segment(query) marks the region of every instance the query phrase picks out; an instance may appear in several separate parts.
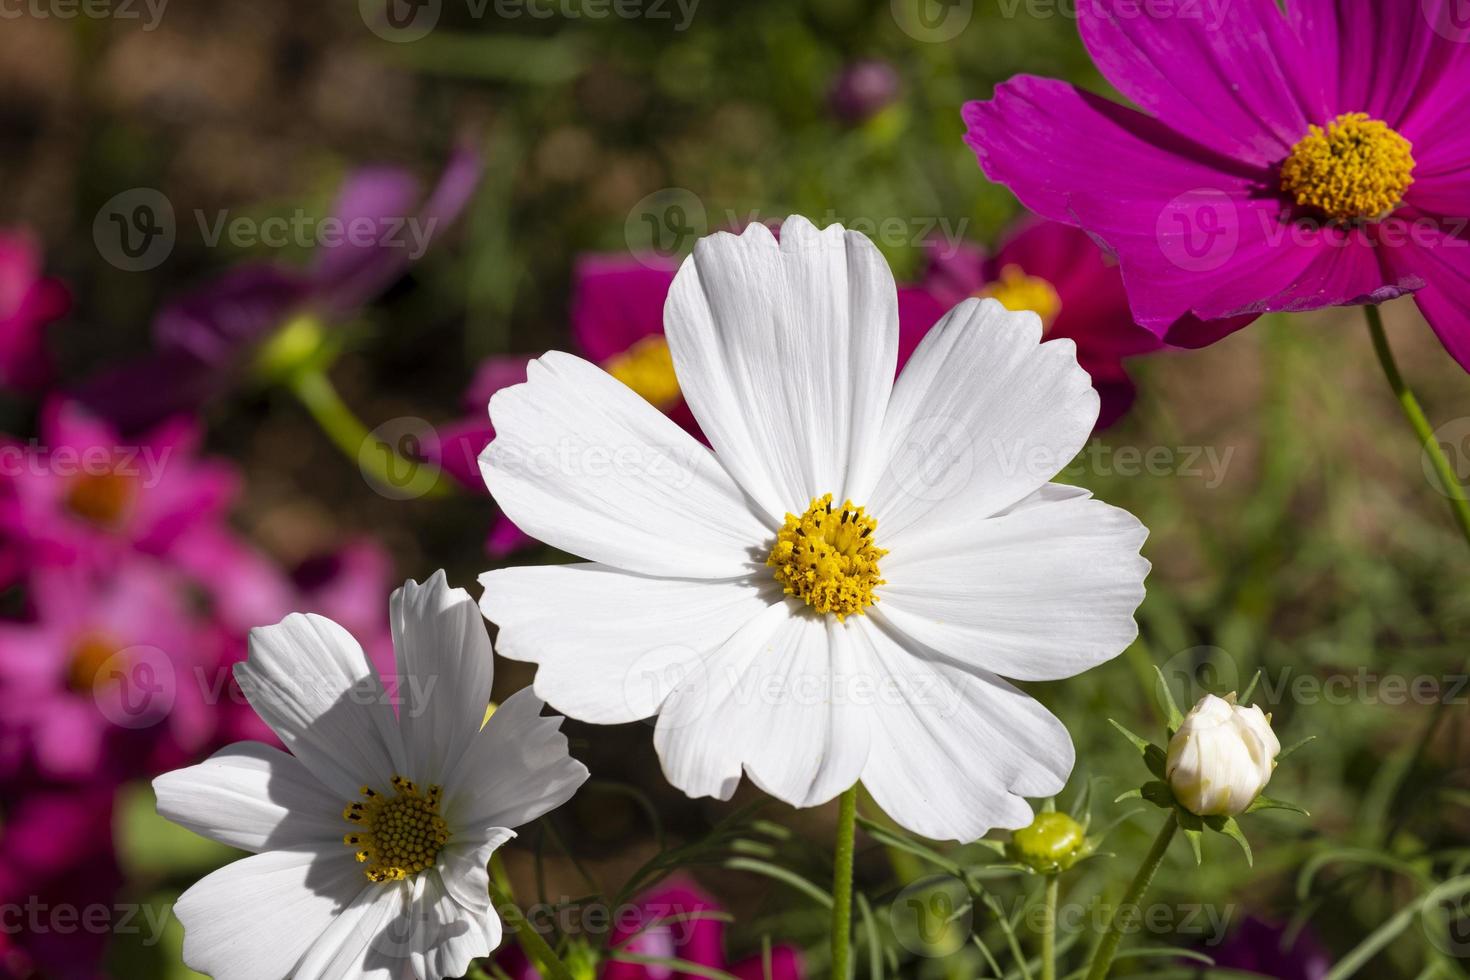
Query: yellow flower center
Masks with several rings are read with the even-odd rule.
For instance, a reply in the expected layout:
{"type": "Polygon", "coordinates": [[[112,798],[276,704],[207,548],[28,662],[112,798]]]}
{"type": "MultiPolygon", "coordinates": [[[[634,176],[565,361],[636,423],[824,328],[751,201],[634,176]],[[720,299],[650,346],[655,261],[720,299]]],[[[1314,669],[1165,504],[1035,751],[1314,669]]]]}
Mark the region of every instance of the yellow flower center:
{"type": "Polygon", "coordinates": [[[1336,221],[1369,220],[1384,217],[1400,205],[1408,188],[1412,185],[1415,165],[1411,142],[1384,123],[1363,113],[1351,113],[1337,116],[1326,128],[1314,125],[1294,147],[1281,169],[1281,188],[1301,206],[1314,209],[1336,221]]]}
{"type": "Polygon", "coordinates": [[[651,335],[638,341],[624,352],[609,359],[604,366],[607,371],[657,408],[666,409],[677,403],[681,394],[669,346],[662,335],[651,335]]]}
{"type": "Polygon", "coordinates": [[[1019,312],[1028,311],[1036,313],[1041,319],[1044,327],[1050,327],[1061,310],[1061,299],[1054,286],[1043,278],[1027,275],[1019,265],[1009,264],[1002,268],[999,278],[975,294],[981,298],[993,298],[1009,310],[1019,312]]]}
{"type": "MultiPolygon", "coordinates": [[[[99,676],[103,667],[123,648],[117,643],[102,633],[85,633],[71,649],[68,676],[68,683],[71,690],[81,692],[91,692],[99,682],[99,676]]],[[[102,678],[103,681],[110,682],[116,678],[102,678]]]]}
{"type": "Polygon", "coordinates": [[[134,480],[128,475],[115,472],[84,474],[77,477],[68,490],[64,503],[70,512],[81,519],[105,528],[116,528],[122,521],[135,493],[134,480]]]}
{"type": "Polygon", "coordinates": [[[788,513],[767,561],[786,594],[797,596],[818,613],[833,613],[840,622],[851,614],[864,614],[866,607],[877,601],[874,589],[885,582],[880,578],[878,560],[888,552],[875,546],[872,536],[878,522],[848,500],[834,512],[831,493],[812,500],[808,509],[800,516],[788,513]]]}
{"type": "Polygon", "coordinates": [[[450,839],[448,827],[439,810],[442,792],[440,786],[431,786],[422,794],[416,784],[404,777],[395,775],[392,779],[395,796],[385,796],[366,786],[361,789],[362,800],[349,804],[343,812],[344,819],[360,828],[346,835],[343,842],[358,849],[355,855],[357,862],[367,865],[365,875],[374,883],[404,880],[433,866],[441,849],[450,839]]]}

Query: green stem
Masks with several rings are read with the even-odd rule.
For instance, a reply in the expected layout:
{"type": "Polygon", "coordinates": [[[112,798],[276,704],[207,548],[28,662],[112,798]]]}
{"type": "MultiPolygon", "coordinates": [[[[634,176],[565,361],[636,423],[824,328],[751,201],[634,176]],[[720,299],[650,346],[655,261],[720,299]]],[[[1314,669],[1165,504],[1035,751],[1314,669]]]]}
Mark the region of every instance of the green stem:
{"type": "Polygon", "coordinates": [[[1423,452],[1427,454],[1449,501],[1452,512],[1466,541],[1470,544],[1470,501],[1452,466],[1435,437],[1432,428],[1417,399],[1402,377],[1389,344],[1378,307],[1374,305],[1363,306],[1374,348],[1384,374],[1404,413],[1419,439],[1423,452]]]}
{"type": "Polygon", "coordinates": [[[393,447],[370,432],[341,398],[328,377],[321,370],[305,369],[293,374],[288,382],[289,388],[335,445],[351,460],[357,463],[365,475],[381,489],[397,499],[445,495],[445,488],[440,484],[438,467],[430,463],[405,458],[393,447]]]}
{"type": "Polygon", "coordinates": [[[1042,980],[1056,980],[1055,948],[1056,940],[1056,920],[1059,891],[1059,875],[1051,874],[1046,877],[1044,904],[1044,914],[1041,925],[1041,962],[1042,980]]]}
{"type": "Polygon", "coordinates": [[[1122,938],[1133,926],[1133,920],[1140,913],[1139,904],[1152,881],[1178,828],[1177,815],[1171,812],[1155,839],[1151,848],[1135,875],[1111,919],[1103,938],[1094,954],[1085,980],[1104,980],[1111,966],[1122,938]]]}
{"type": "Polygon", "coordinates": [[[858,786],[854,786],[840,796],[837,835],[834,853],[834,873],[831,939],[832,980],[848,980],[850,973],[851,926],[856,817],[858,786]]]}
{"type": "Polygon", "coordinates": [[[512,899],[496,882],[492,876],[489,886],[489,895],[506,926],[514,933],[519,944],[529,959],[548,980],[572,980],[572,974],[524,915],[512,899]]]}

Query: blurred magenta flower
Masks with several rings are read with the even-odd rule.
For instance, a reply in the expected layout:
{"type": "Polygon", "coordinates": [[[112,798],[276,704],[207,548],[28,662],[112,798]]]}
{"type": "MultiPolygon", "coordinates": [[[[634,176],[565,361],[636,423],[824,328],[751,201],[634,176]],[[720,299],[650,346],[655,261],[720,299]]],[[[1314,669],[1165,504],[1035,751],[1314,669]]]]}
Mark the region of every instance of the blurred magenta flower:
{"type": "Polygon", "coordinates": [[[1276,0],[1240,0],[1193,14],[1157,12],[1128,0],[1101,0],[1077,8],[1082,38],[1103,76],[1144,111],[1136,111],[1059,81],[1021,75],[998,87],[993,100],[966,104],[967,139],[987,176],[1010,187],[1029,208],[1047,217],[1082,227],[1118,256],[1136,318],[1161,337],[1189,347],[1210,343],[1261,313],[1385,301],[1411,292],[1451,355],[1470,369],[1470,143],[1463,124],[1470,102],[1470,29],[1454,13],[1458,0],[1376,3],[1353,0],[1289,0],[1285,14],[1276,0]],[[1180,322],[1191,314],[1210,322],[1206,324],[1180,322]]]}
{"type": "Polygon", "coordinates": [[[928,269],[920,285],[899,287],[900,364],[904,363],[927,331],[945,313],[970,296],[991,296],[1011,310],[1029,310],[1041,316],[1047,339],[1068,338],[1076,343],[1079,363],[1089,373],[1103,402],[1097,428],[1106,428],[1123,415],[1132,404],[1136,391],[1123,366],[1123,358],[1158,350],[1165,346],[1154,334],[1134,322],[1119,270],[1083,231],[1057,222],[1028,218],[1018,223],[1004,238],[994,256],[964,242],[931,242],[928,269]]]}
{"type": "Polygon", "coordinates": [[[40,249],[28,232],[0,231],[0,388],[10,388],[33,392],[42,389],[52,380],[53,366],[43,340],[46,329],[70,310],[71,294],[60,281],[43,275],[40,249]]]}
{"type": "Polygon", "coordinates": [[[1332,959],[1325,947],[1309,930],[1304,930],[1288,943],[1288,930],[1248,916],[1219,947],[1204,951],[1215,960],[1216,967],[1252,972],[1282,980],[1324,980],[1332,966],[1332,959]]]}
{"type": "Polygon", "coordinates": [[[0,440],[0,537],[9,538],[30,562],[57,564],[79,562],[95,567],[109,564],[129,549],[164,556],[194,527],[220,518],[236,494],[238,479],[232,464],[219,460],[201,460],[196,456],[201,436],[197,422],[174,419],[136,438],[127,438],[77,404],[53,398],[42,407],[38,438],[29,443],[0,440]]]}
{"type": "Polygon", "coordinates": [[[0,622],[0,702],[7,707],[0,721],[7,741],[20,748],[22,761],[48,780],[94,780],[155,773],[190,758],[207,744],[215,723],[208,681],[219,652],[187,605],[182,582],[170,568],[142,555],[117,559],[110,576],[102,579],[79,567],[40,566],[32,570],[27,589],[32,615],[27,622],[0,622]]]}
{"type": "Polygon", "coordinates": [[[154,320],[154,351],[140,360],[99,374],[79,388],[77,397],[130,432],[178,412],[193,412],[249,371],[288,367],[319,354],[328,341],[320,329],[338,324],[375,299],[404,274],[428,244],[464,211],[481,176],[481,158],[475,150],[463,146],[452,155],[435,189],[424,198],[417,178],[392,166],[363,168],[347,176],[327,219],[345,232],[317,245],[304,269],[268,260],[241,264],[167,305],[154,320]]]}
{"type": "MultiPolygon", "coordinates": [[[[784,944],[772,947],[769,975],[761,953],[732,963],[725,954],[725,922],[708,914],[724,912],[719,902],[687,877],[677,877],[635,899],[633,910],[614,910],[614,927],[609,939],[609,949],[657,959],[678,959],[702,968],[723,971],[743,980],[801,980],[803,973],[799,948],[784,944]]],[[[598,980],[699,980],[700,975],[663,965],[617,961],[609,953],[598,970],[598,980]]],[[[540,974],[529,964],[518,945],[507,944],[496,957],[497,964],[514,980],[539,980],[540,974]]]]}
{"type": "Polygon", "coordinates": [[[867,120],[895,101],[899,96],[901,85],[899,74],[892,64],[880,59],[862,59],[846,65],[836,76],[828,93],[829,108],[835,117],[848,124],[857,124],[867,120]]]}
{"type": "Polygon", "coordinates": [[[0,977],[28,980],[41,977],[51,980],[98,980],[104,975],[100,964],[112,931],[106,928],[78,928],[82,915],[95,924],[99,907],[106,910],[108,922],[113,922],[115,896],[122,880],[113,849],[113,785],[105,782],[78,787],[28,782],[6,784],[0,795],[0,908],[16,910],[0,933],[0,977]],[[52,917],[70,911],[75,917],[62,920],[52,917]],[[32,921],[55,926],[51,928],[32,928],[32,921]]]}

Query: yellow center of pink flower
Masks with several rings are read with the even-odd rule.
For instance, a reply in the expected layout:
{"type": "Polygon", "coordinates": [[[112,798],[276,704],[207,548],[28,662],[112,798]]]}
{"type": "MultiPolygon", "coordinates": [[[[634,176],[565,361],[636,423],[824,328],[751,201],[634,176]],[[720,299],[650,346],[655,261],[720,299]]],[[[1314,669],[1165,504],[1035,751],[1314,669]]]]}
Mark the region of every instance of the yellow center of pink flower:
{"type": "Polygon", "coordinates": [[[1300,206],[1314,210],[1335,221],[1375,220],[1386,216],[1403,202],[1404,194],[1412,184],[1415,165],[1411,142],[1381,121],[1362,113],[1350,113],[1338,116],[1325,127],[1311,126],[1308,134],[1297,143],[1281,168],[1281,188],[1300,206]]]}
{"type": "Polygon", "coordinates": [[[866,607],[878,601],[873,589],[885,583],[879,574],[878,560],[888,552],[876,547],[872,538],[878,522],[848,500],[834,512],[831,493],[812,500],[808,509],[800,516],[788,513],[766,562],[787,594],[797,596],[818,613],[835,615],[840,622],[852,614],[864,615],[866,607]]]}
{"type": "Polygon", "coordinates": [[[1061,299],[1055,287],[1045,279],[1029,275],[1018,265],[1008,264],[1001,269],[999,277],[974,295],[983,298],[993,298],[1009,310],[1017,312],[1034,312],[1041,318],[1044,329],[1049,328],[1061,311],[1061,299]]]}
{"type": "Polygon", "coordinates": [[[83,635],[71,649],[68,673],[68,684],[71,690],[81,692],[91,692],[100,680],[107,682],[111,678],[98,678],[103,668],[120,650],[119,644],[103,634],[94,632],[83,635]]]}
{"type": "Polygon", "coordinates": [[[638,341],[624,352],[609,359],[604,366],[605,370],[653,405],[662,410],[676,405],[681,396],[670,349],[664,337],[660,335],[651,335],[638,341]]]}
{"type": "Polygon", "coordinates": [[[134,480],[127,475],[115,472],[79,475],[73,482],[66,495],[65,504],[70,512],[81,519],[105,528],[115,528],[121,523],[135,492],[134,480]]]}
{"type": "Polygon", "coordinates": [[[375,883],[403,880],[434,866],[440,851],[450,838],[448,827],[440,812],[442,791],[440,786],[429,786],[426,793],[421,793],[416,784],[404,777],[396,775],[392,778],[393,796],[385,796],[366,786],[361,789],[362,800],[349,804],[343,812],[344,819],[360,828],[344,836],[344,843],[357,849],[355,859],[365,865],[366,878],[375,883]]]}

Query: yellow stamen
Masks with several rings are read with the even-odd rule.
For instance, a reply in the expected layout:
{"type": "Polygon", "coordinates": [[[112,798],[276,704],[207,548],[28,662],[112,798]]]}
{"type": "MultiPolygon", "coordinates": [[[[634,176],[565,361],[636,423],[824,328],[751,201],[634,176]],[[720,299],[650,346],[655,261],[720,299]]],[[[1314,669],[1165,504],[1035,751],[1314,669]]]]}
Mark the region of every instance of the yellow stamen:
{"type": "Polygon", "coordinates": [[[1002,268],[998,279],[975,294],[980,298],[994,298],[1009,310],[1018,312],[1027,311],[1036,313],[1042,320],[1044,329],[1050,327],[1061,311],[1061,299],[1055,287],[1048,280],[1026,274],[1019,265],[1009,264],[1002,268]]]}
{"type": "Polygon", "coordinates": [[[437,786],[430,786],[425,794],[415,784],[404,777],[395,775],[391,780],[396,795],[386,796],[364,785],[361,790],[362,800],[348,805],[343,812],[344,819],[360,828],[344,836],[344,843],[356,849],[355,860],[366,865],[365,876],[374,883],[404,880],[433,866],[441,849],[450,839],[448,828],[439,811],[443,791],[437,786]]]}
{"type": "Polygon", "coordinates": [[[604,366],[607,371],[657,408],[664,409],[671,407],[679,401],[681,394],[669,346],[662,335],[651,335],[638,341],[625,351],[609,359],[604,366]]]}
{"type": "Polygon", "coordinates": [[[1350,113],[1337,116],[1325,129],[1312,124],[1308,134],[1297,143],[1281,168],[1281,187],[1299,206],[1311,208],[1336,221],[1371,220],[1385,217],[1403,202],[1404,194],[1412,184],[1415,165],[1411,142],[1381,121],[1362,113],[1350,113]]]}
{"type": "Polygon", "coordinates": [[[818,613],[833,613],[840,622],[852,614],[864,615],[866,607],[877,601],[874,589],[885,582],[879,577],[878,560],[888,552],[875,546],[872,536],[878,522],[848,500],[834,512],[831,493],[815,499],[801,516],[788,513],[766,563],[774,570],[774,576],[787,594],[797,596],[818,613]]]}
{"type": "MultiPolygon", "coordinates": [[[[68,683],[73,691],[91,692],[98,683],[102,668],[123,648],[112,639],[100,633],[87,633],[80,638],[71,649],[68,683]]],[[[110,682],[114,678],[103,678],[110,682]]]]}
{"type": "Polygon", "coordinates": [[[110,471],[96,474],[84,474],[77,476],[68,490],[65,500],[66,508],[79,518],[102,527],[111,528],[120,525],[135,493],[135,481],[126,474],[110,471]]]}

